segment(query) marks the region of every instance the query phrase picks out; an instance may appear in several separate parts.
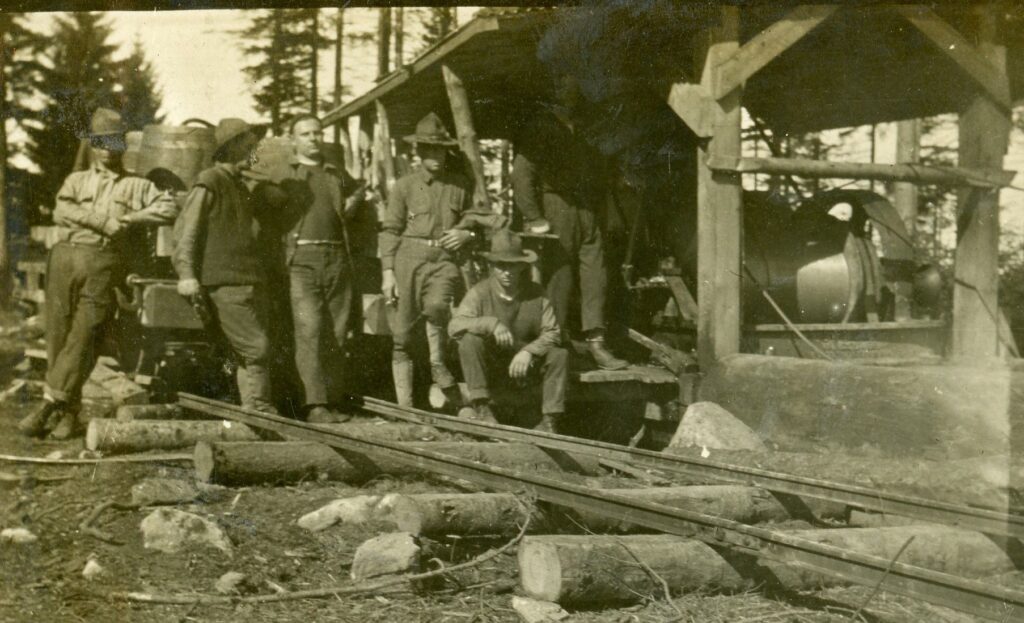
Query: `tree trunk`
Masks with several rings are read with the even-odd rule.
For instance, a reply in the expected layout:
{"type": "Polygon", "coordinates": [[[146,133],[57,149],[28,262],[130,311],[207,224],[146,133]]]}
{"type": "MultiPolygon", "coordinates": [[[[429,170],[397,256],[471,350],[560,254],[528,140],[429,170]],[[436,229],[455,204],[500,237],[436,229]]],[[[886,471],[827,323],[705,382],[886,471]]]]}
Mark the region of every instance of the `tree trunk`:
{"type": "Polygon", "coordinates": [[[461,79],[446,65],[442,65],[442,71],[452,112],[459,144],[470,165],[474,180],[474,204],[477,209],[490,210],[490,205],[483,163],[472,117],[468,95],[461,79]]]}
{"type": "MultiPolygon", "coordinates": [[[[689,592],[737,592],[768,581],[773,574],[787,590],[804,590],[840,584],[839,579],[823,576],[780,563],[767,562],[760,566],[750,557],[735,554],[728,561],[715,550],[699,541],[671,535],[593,536],[526,536],[518,548],[519,571],[523,589],[530,597],[578,607],[605,604],[621,605],[638,602],[649,595],[664,596],[663,580],[673,595],[689,592]]],[[[982,534],[944,527],[917,525],[905,527],[792,531],[791,535],[890,560],[894,558],[911,537],[915,540],[899,555],[899,562],[957,575],[977,577],[1009,572],[1015,569],[1014,562],[999,546],[982,534]]]]}
{"type": "MultiPolygon", "coordinates": [[[[342,98],[342,90],[344,26],[344,8],[339,8],[336,15],[335,24],[336,28],[335,37],[334,76],[333,107],[336,109],[340,106],[342,98]]],[[[342,122],[334,123],[334,143],[340,147],[342,144],[342,122]]],[[[346,149],[345,154],[345,162],[348,167],[351,163],[351,155],[346,149]]]]}
{"type": "Polygon", "coordinates": [[[311,63],[311,114],[318,115],[319,98],[318,87],[318,59],[320,43],[319,40],[319,8],[312,8],[311,30],[311,55],[310,59],[311,63]]]}
{"type": "Polygon", "coordinates": [[[381,7],[379,10],[378,33],[378,70],[377,81],[383,79],[390,71],[389,53],[390,49],[391,27],[391,11],[389,7],[381,7]]]}
{"type": "Polygon", "coordinates": [[[6,128],[7,108],[7,89],[5,77],[7,62],[6,33],[0,32],[0,309],[9,309],[11,305],[12,284],[7,227],[7,184],[6,180],[8,148],[6,128]]]}
{"type": "MultiPolygon", "coordinates": [[[[421,469],[392,461],[372,459],[357,453],[345,452],[344,456],[326,445],[306,442],[261,442],[247,443],[197,442],[194,462],[198,479],[203,481],[238,486],[265,483],[285,484],[318,479],[358,483],[382,474],[403,475],[428,473],[421,469]]],[[[508,469],[554,471],[564,467],[590,474],[600,474],[601,469],[596,460],[585,457],[555,458],[532,445],[479,442],[414,442],[409,447],[433,451],[508,469]]]]}
{"type": "Polygon", "coordinates": [[[404,8],[400,6],[395,8],[394,31],[394,65],[396,69],[404,68],[404,8]]]}
{"type": "Polygon", "coordinates": [[[118,422],[126,422],[150,420],[173,420],[196,419],[213,419],[197,412],[187,411],[177,404],[125,405],[117,408],[115,418],[118,422]]]}
{"type": "Polygon", "coordinates": [[[276,8],[273,12],[273,39],[270,60],[273,84],[275,95],[271,108],[271,116],[272,130],[275,135],[279,134],[281,130],[281,94],[279,85],[282,83],[280,62],[283,52],[282,47],[283,11],[276,8]]]}
{"type": "Polygon", "coordinates": [[[200,440],[213,441],[255,441],[259,439],[253,430],[244,424],[224,421],[175,420],[161,421],[157,420],[124,422],[110,419],[92,419],[88,425],[85,442],[87,449],[108,454],[131,453],[157,449],[173,449],[191,446],[200,440]]]}

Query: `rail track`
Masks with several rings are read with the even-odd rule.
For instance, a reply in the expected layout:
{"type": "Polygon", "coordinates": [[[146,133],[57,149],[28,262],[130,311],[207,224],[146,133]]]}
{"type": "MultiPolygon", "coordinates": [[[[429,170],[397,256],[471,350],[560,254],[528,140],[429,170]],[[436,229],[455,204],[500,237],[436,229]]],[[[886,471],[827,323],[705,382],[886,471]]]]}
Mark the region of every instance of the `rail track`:
{"type": "MultiPolygon", "coordinates": [[[[505,469],[392,442],[354,437],[336,429],[304,423],[184,393],[178,399],[183,407],[298,439],[322,443],[358,461],[361,455],[398,462],[435,474],[464,479],[485,488],[516,493],[527,492],[546,502],[604,515],[662,532],[697,539],[714,547],[758,558],[792,565],[852,583],[870,586],[993,620],[1024,620],[1024,592],[1000,587],[799,538],[786,533],[646,501],[637,500],[544,476],[505,469]]],[[[720,480],[750,483],[772,490],[860,505],[867,493],[860,488],[707,461],[665,456],[651,452],[499,425],[490,425],[404,408],[376,399],[366,399],[364,408],[368,413],[433,425],[441,429],[507,441],[524,441],[552,451],[587,452],[631,464],[677,473],[698,474],[720,480]]],[[[986,511],[903,496],[881,495],[871,491],[876,503],[863,506],[895,513],[895,508],[916,510],[918,519],[926,512],[929,522],[939,516],[960,527],[986,526],[986,532],[1005,535],[1010,529],[996,530],[1001,524],[1019,530],[1018,517],[986,511]]]]}

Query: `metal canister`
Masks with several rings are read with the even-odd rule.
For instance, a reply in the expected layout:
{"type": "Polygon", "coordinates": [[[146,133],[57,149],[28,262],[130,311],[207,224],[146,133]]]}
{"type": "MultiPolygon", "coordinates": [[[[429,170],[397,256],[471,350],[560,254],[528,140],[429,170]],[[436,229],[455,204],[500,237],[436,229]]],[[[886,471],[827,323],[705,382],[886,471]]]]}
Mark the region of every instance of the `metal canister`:
{"type": "Polygon", "coordinates": [[[139,153],[137,174],[148,177],[162,187],[178,191],[188,189],[201,171],[211,166],[215,148],[214,131],[212,127],[201,125],[170,126],[166,125],[148,125],[144,128],[139,153]]]}

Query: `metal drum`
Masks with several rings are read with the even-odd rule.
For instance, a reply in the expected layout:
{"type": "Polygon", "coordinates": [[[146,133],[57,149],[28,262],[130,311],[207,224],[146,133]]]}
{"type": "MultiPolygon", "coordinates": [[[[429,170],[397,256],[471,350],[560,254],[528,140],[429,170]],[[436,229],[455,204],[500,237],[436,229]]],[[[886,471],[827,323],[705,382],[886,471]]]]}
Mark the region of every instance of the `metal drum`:
{"type": "Polygon", "coordinates": [[[289,167],[294,151],[291,140],[286,137],[267,137],[259,141],[252,166],[253,171],[264,175],[274,182],[279,182],[289,175],[289,167]]]}
{"type": "Polygon", "coordinates": [[[130,131],[125,134],[126,150],[122,159],[122,165],[125,170],[130,173],[137,174],[138,168],[140,151],[143,135],[143,131],[130,131]]]}
{"type": "Polygon", "coordinates": [[[182,192],[190,187],[199,173],[212,165],[212,159],[215,147],[214,132],[213,127],[198,125],[172,126],[163,125],[147,125],[144,129],[139,153],[137,174],[147,177],[162,187],[182,192]]]}

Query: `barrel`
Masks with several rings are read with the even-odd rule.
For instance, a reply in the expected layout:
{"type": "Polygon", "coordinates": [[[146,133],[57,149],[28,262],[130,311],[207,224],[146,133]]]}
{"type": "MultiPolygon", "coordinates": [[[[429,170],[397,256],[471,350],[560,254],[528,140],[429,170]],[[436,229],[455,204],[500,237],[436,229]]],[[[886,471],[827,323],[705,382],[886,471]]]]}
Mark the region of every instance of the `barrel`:
{"type": "Polygon", "coordinates": [[[148,177],[162,187],[180,191],[189,188],[201,171],[211,166],[215,146],[214,131],[212,127],[192,125],[180,126],[158,125],[147,125],[144,129],[139,153],[137,174],[148,177]]]}
{"type": "Polygon", "coordinates": [[[122,161],[123,168],[130,173],[137,174],[138,170],[140,150],[143,136],[143,131],[130,131],[125,134],[126,148],[122,161]]]}
{"type": "Polygon", "coordinates": [[[291,140],[286,137],[266,137],[261,140],[256,149],[252,167],[253,171],[263,174],[273,181],[277,183],[289,175],[289,167],[294,152],[291,140]]]}

